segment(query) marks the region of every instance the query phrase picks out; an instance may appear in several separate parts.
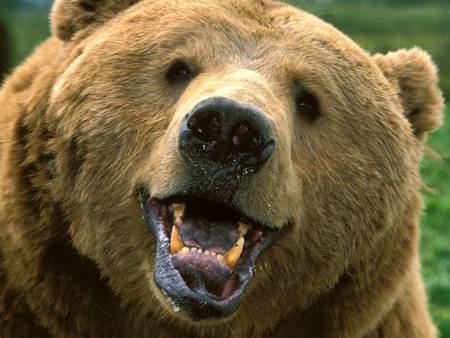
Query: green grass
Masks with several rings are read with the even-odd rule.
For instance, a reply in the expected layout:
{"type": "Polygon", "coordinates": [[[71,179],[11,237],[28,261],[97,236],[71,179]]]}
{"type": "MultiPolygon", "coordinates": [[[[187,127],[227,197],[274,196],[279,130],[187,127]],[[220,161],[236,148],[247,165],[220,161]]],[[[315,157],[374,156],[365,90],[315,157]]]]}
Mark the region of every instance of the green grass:
{"type": "MultiPolygon", "coordinates": [[[[304,0],[291,2],[320,16],[346,33],[367,50],[373,53],[412,47],[417,45],[429,51],[440,68],[441,86],[448,97],[450,97],[450,5],[432,6],[417,6],[401,7],[350,5],[334,4],[310,5],[304,0]]],[[[423,192],[425,207],[421,220],[422,228],[421,254],[422,266],[429,297],[431,313],[441,332],[441,338],[450,338],[450,108],[446,112],[447,119],[442,128],[430,135],[428,145],[442,157],[440,161],[425,157],[421,170],[427,188],[423,192]]],[[[43,11],[29,13],[0,13],[0,17],[6,20],[10,27],[11,39],[14,43],[12,54],[13,65],[17,65],[29,54],[36,44],[45,39],[49,33],[47,13],[43,11]]]]}
{"type": "Polygon", "coordinates": [[[48,11],[40,10],[36,10],[32,11],[25,11],[21,12],[17,11],[13,12],[0,12],[0,19],[8,25],[9,40],[12,44],[10,60],[11,58],[10,67],[13,68],[21,63],[31,52],[36,46],[47,38],[50,33],[48,15],[48,11]]]}

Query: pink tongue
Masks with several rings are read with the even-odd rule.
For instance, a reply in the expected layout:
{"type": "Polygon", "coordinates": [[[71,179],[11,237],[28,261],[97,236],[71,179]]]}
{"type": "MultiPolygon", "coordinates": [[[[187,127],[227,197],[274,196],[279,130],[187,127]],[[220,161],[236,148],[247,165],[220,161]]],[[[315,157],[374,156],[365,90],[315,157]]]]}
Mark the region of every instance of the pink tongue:
{"type": "Polygon", "coordinates": [[[186,246],[191,247],[196,247],[222,254],[234,245],[239,238],[239,233],[236,224],[228,221],[215,221],[211,222],[204,218],[193,216],[186,218],[183,223],[179,225],[179,227],[182,239],[186,246]]]}

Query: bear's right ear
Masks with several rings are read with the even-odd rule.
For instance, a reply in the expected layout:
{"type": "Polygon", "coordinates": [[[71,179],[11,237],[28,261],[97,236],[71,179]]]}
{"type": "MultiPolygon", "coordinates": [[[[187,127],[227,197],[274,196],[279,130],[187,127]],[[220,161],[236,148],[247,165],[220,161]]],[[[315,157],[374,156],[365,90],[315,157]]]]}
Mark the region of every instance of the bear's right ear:
{"type": "Polygon", "coordinates": [[[442,122],[444,101],[442,94],[438,86],[437,70],[429,54],[419,48],[414,48],[410,50],[401,50],[384,54],[377,54],[372,57],[383,72],[398,94],[403,107],[405,116],[409,121],[414,132],[417,138],[423,140],[427,133],[439,127],[442,122]]]}
{"type": "Polygon", "coordinates": [[[53,34],[66,41],[70,40],[75,33],[85,28],[98,26],[112,18],[120,12],[138,2],[140,0],[55,0],[52,11],[51,18],[51,22],[53,34]]]}

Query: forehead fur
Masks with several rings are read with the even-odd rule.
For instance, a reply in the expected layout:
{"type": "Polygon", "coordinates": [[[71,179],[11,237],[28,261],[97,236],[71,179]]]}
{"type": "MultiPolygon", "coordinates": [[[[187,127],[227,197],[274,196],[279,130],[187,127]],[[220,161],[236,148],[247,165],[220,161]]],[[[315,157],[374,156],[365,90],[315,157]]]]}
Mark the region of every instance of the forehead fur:
{"type": "MultiPolygon", "coordinates": [[[[353,92],[358,83],[369,81],[367,85],[359,88],[369,97],[385,81],[369,56],[350,40],[331,26],[311,15],[285,5],[268,1],[230,1],[222,2],[200,1],[185,2],[169,1],[143,1],[130,8],[124,13],[102,24],[89,43],[90,49],[96,44],[103,44],[103,48],[98,51],[99,57],[113,57],[129,50],[127,63],[145,63],[144,57],[160,58],[160,62],[168,64],[176,58],[191,60],[203,71],[227,68],[248,68],[268,73],[272,76],[284,77],[286,82],[299,78],[324,92],[328,91],[335,96],[344,95],[343,87],[347,93],[353,92]],[[142,59],[129,60],[132,55],[137,56],[141,55],[142,59]]],[[[89,27],[82,37],[94,28],[89,27]]]]}

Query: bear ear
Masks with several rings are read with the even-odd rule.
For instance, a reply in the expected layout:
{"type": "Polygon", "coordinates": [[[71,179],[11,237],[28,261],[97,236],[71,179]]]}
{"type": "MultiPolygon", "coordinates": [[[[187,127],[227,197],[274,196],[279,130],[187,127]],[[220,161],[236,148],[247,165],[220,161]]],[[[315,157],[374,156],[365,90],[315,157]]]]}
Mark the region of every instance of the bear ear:
{"type": "Polygon", "coordinates": [[[442,122],[444,101],[442,94],[438,86],[437,69],[428,53],[418,48],[414,48],[410,50],[401,50],[383,55],[379,54],[373,56],[376,63],[381,69],[386,77],[394,87],[400,98],[404,109],[404,113],[410,122],[414,132],[418,138],[423,140],[428,132],[438,128],[442,122]]]}
{"type": "Polygon", "coordinates": [[[55,0],[52,11],[51,18],[51,23],[53,34],[66,41],[70,40],[75,33],[89,26],[99,26],[113,17],[123,10],[138,2],[140,0],[55,0]]]}

